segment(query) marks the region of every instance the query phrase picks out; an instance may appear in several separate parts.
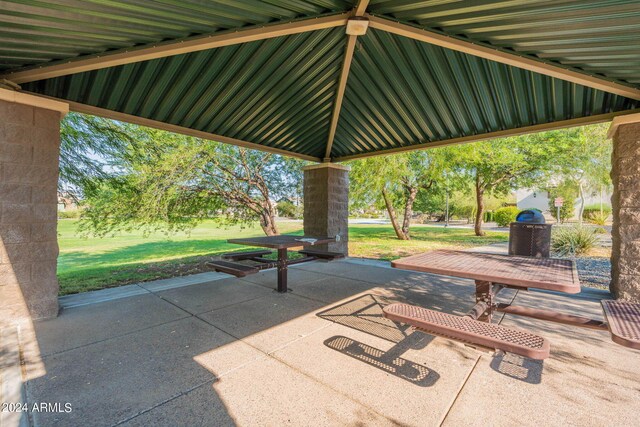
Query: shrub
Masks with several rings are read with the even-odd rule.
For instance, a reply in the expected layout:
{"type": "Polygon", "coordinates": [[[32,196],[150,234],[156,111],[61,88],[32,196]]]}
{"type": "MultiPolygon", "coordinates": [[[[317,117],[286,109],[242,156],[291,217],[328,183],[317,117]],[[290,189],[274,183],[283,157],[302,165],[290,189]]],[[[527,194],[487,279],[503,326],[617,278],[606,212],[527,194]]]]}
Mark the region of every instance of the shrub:
{"type": "Polygon", "coordinates": [[[504,207],[496,210],[493,216],[495,221],[499,226],[504,227],[508,225],[515,220],[516,216],[521,211],[516,207],[511,206],[507,207],[504,207]]]}
{"type": "Polygon", "coordinates": [[[563,256],[576,256],[587,253],[591,249],[594,247],[598,239],[595,230],[584,227],[576,226],[571,227],[562,227],[555,230],[552,237],[552,247],[553,251],[563,256]]]}
{"type": "Polygon", "coordinates": [[[494,211],[486,211],[484,214],[484,222],[486,223],[495,221],[494,220],[494,211]]]}
{"type": "Polygon", "coordinates": [[[58,218],[61,219],[78,219],[80,216],[80,210],[78,209],[73,209],[75,210],[62,211],[58,211],[58,218]]]}
{"type": "Polygon", "coordinates": [[[302,210],[301,206],[295,206],[292,202],[288,201],[282,201],[277,204],[277,209],[279,216],[287,218],[300,218],[302,215],[302,210]]]}
{"type": "Polygon", "coordinates": [[[475,213],[475,208],[473,204],[451,204],[449,211],[450,216],[461,219],[472,219],[475,213]]]}

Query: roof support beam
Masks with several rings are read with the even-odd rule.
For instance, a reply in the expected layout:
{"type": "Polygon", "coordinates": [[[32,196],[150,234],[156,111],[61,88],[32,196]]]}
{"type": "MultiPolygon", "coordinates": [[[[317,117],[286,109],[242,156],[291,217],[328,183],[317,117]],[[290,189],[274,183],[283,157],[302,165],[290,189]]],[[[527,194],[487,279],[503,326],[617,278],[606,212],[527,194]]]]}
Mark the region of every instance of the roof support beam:
{"type": "Polygon", "coordinates": [[[409,38],[501,63],[567,81],[640,101],[640,90],[604,79],[525,57],[441,34],[375,16],[365,15],[369,20],[371,27],[409,38]]]}
{"type": "Polygon", "coordinates": [[[370,0],[359,0],[354,10],[354,16],[363,16],[365,13],[368,6],[370,2],[370,0]]]}
{"type": "Polygon", "coordinates": [[[43,66],[22,71],[17,71],[0,76],[18,84],[111,67],[187,53],[261,40],[346,25],[350,13],[344,13],[316,18],[249,28],[240,30],[228,31],[206,36],[199,36],[141,47],[122,50],[112,53],[106,53],[43,66]]]}
{"type": "Polygon", "coordinates": [[[331,161],[331,153],[341,109],[347,82],[355,48],[357,36],[349,35],[348,38],[342,70],[339,78],[339,82],[334,102],[334,106],[330,126],[324,161],[331,161]]]}
{"type": "Polygon", "coordinates": [[[149,119],[97,107],[71,101],[35,94],[31,94],[44,100],[50,100],[59,101],[68,104],[70,111],[93,115],[129,123],[153,128],[204,139],[233,145],[245,148],[258,150],[271,153],[299,158],[305,160],[316,162],[320,162],[322,160],[316,157],[284,150],[259,144],[219,135],[149,119]]]}
{"type": "MultiPolygon", "coordinates": [[[[357,39],[357,35],[348,35],[348,39],[344,58],[343,65],[339,79],[338,89],[337,89],[327,143],[324,161],[331,162],[331,153],[341,109],[347,82],[355,48],[355,44],[357,39]]],[[[352,16],[357,17],[362,17],[365,13],[370,0],[359,0],[356,6],[353,10],[352,16]]]]}
{"type": "Polygon", "coordinates": [[[444,140],[411,145],[384,150],[364,153],[340,157],[332,160],[335,162],[340,162],[375,156],[394,154],[411,151],[439,147],[449,145],[460,144],[534,133],[559,129],[601,123],[610,121],[615,117],[630,115],[640,115],[640,109],[636,109],[577,118],[535,125],[499,131],[444,140]]]}

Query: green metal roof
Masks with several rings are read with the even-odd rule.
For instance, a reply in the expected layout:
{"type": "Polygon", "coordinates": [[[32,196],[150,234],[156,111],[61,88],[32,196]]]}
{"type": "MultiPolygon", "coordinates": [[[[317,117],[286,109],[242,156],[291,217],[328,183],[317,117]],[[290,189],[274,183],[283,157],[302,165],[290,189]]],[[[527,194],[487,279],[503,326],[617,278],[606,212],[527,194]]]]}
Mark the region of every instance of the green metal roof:
{"type": "Polygon", "coordinates": [[[365,37],[359,38],[359,45],[355,53],[333,149],[334,158],[428,142],[434,142],[545,123],[631,109],[640,107],[640,102],[487,60],[379,31],[370,29],[365,37]]]}
{"type": "Polygon", "coordinates": [[[371,14],[387,17],[444,33],[505,49],[632,84],[640,84],[640,0],[525,0],[421,1],[372,0],[368,9],[371,14]]]}
{"type": "Polygon", "coordinates": [[[205,34],[212,34],[220,31],[299,18],[307,18],[338,11],[344,12],[351,8],[351,2],[340,0],[273,0],[269,1],[241,0],[161,0],[157,1],[141,0],[12,0],[0,2],[0,71],[46,63],[50,61],[106,52],[112,50],[205,34]]]}
{"type": "Polygon", "coordinates": [[[46,95],[207,132],[226,136],[311,156],[320,157],[327,140],[328,125],[338,75],[343,58],[345,40],[342,27],[214,49],[61,77],[23,85],[24,89],[46,95]]]}
{"type": "MultiPolygon", "coordinates": [[[[335,104],[340,97],[340,77],[347,45],[344,23],[334,27],[162,57],[21,83],[22,90],[237,140],[316,159],[324,158],[335,104]]],[[[426,147],[443,142],[477,139],[505,131],[640,108],[638,100],[553,77],[370,27],[357,40],[330,155],[333,160],[415,146],[426,147]]],[[[10,80],[13,72],[101,57],[108,58],[110,54],[196,36],[205,38],[292,21],[307,22],[349,11],[356,2],[336,0],[254,0],[180,1],[70,0],[30,1],[0,2],[0,68],[10,80]]],[[[435,34],[535,60],[633,88],[640,88],[639,36],[640,30],[640,2],[619,0],[439,1],[372,0],[366,9],[370,16],[394,20],[435,34]]]]}

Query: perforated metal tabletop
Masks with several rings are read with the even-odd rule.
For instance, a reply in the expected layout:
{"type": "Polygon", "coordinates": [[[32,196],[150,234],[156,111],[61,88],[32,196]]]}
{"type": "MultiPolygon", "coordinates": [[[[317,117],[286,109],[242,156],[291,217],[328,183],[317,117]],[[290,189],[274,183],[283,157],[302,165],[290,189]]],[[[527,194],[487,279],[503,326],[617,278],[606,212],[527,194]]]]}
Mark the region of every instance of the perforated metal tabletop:
{"type": "Polygon", "coordinates": [[[543,289],[568,293],[580,293],[580,284],[575,264],[571,259],[539,258],[446,250],[438,250],[403,258],[392,262],[392,266],[397,268],[484,281],[519,287],[543,289]]]}

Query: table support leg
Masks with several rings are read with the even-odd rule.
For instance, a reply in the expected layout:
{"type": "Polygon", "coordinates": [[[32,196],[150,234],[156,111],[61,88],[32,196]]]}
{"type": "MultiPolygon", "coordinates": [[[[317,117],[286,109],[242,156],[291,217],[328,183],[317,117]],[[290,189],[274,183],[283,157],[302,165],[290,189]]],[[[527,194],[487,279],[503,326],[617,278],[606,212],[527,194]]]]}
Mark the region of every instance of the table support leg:
{"type": "Polygon", "coordinates": [[[502,286],[491,282],[477,280],[475,281],[476,287],[476,305],[472,311],[472,316],[474,318],[480,321],[484,321],[490,323],[492,318],[492,314],[495,308],[495,298],[497,294],[502,288],[502,286]],[[478,310],[484,310],[481,314],[478,310]],[[475,309],[476,313],[473,313],[475,309]]]}
{"type": "Polygon", "coordinates": [[[286,248],[283,249],[278,249],[277,274],[277,292],[282,293],[286,293],[288,288],[287,279],[287,268],[288,270],[287,261],[288,252],[286,248]]]}

